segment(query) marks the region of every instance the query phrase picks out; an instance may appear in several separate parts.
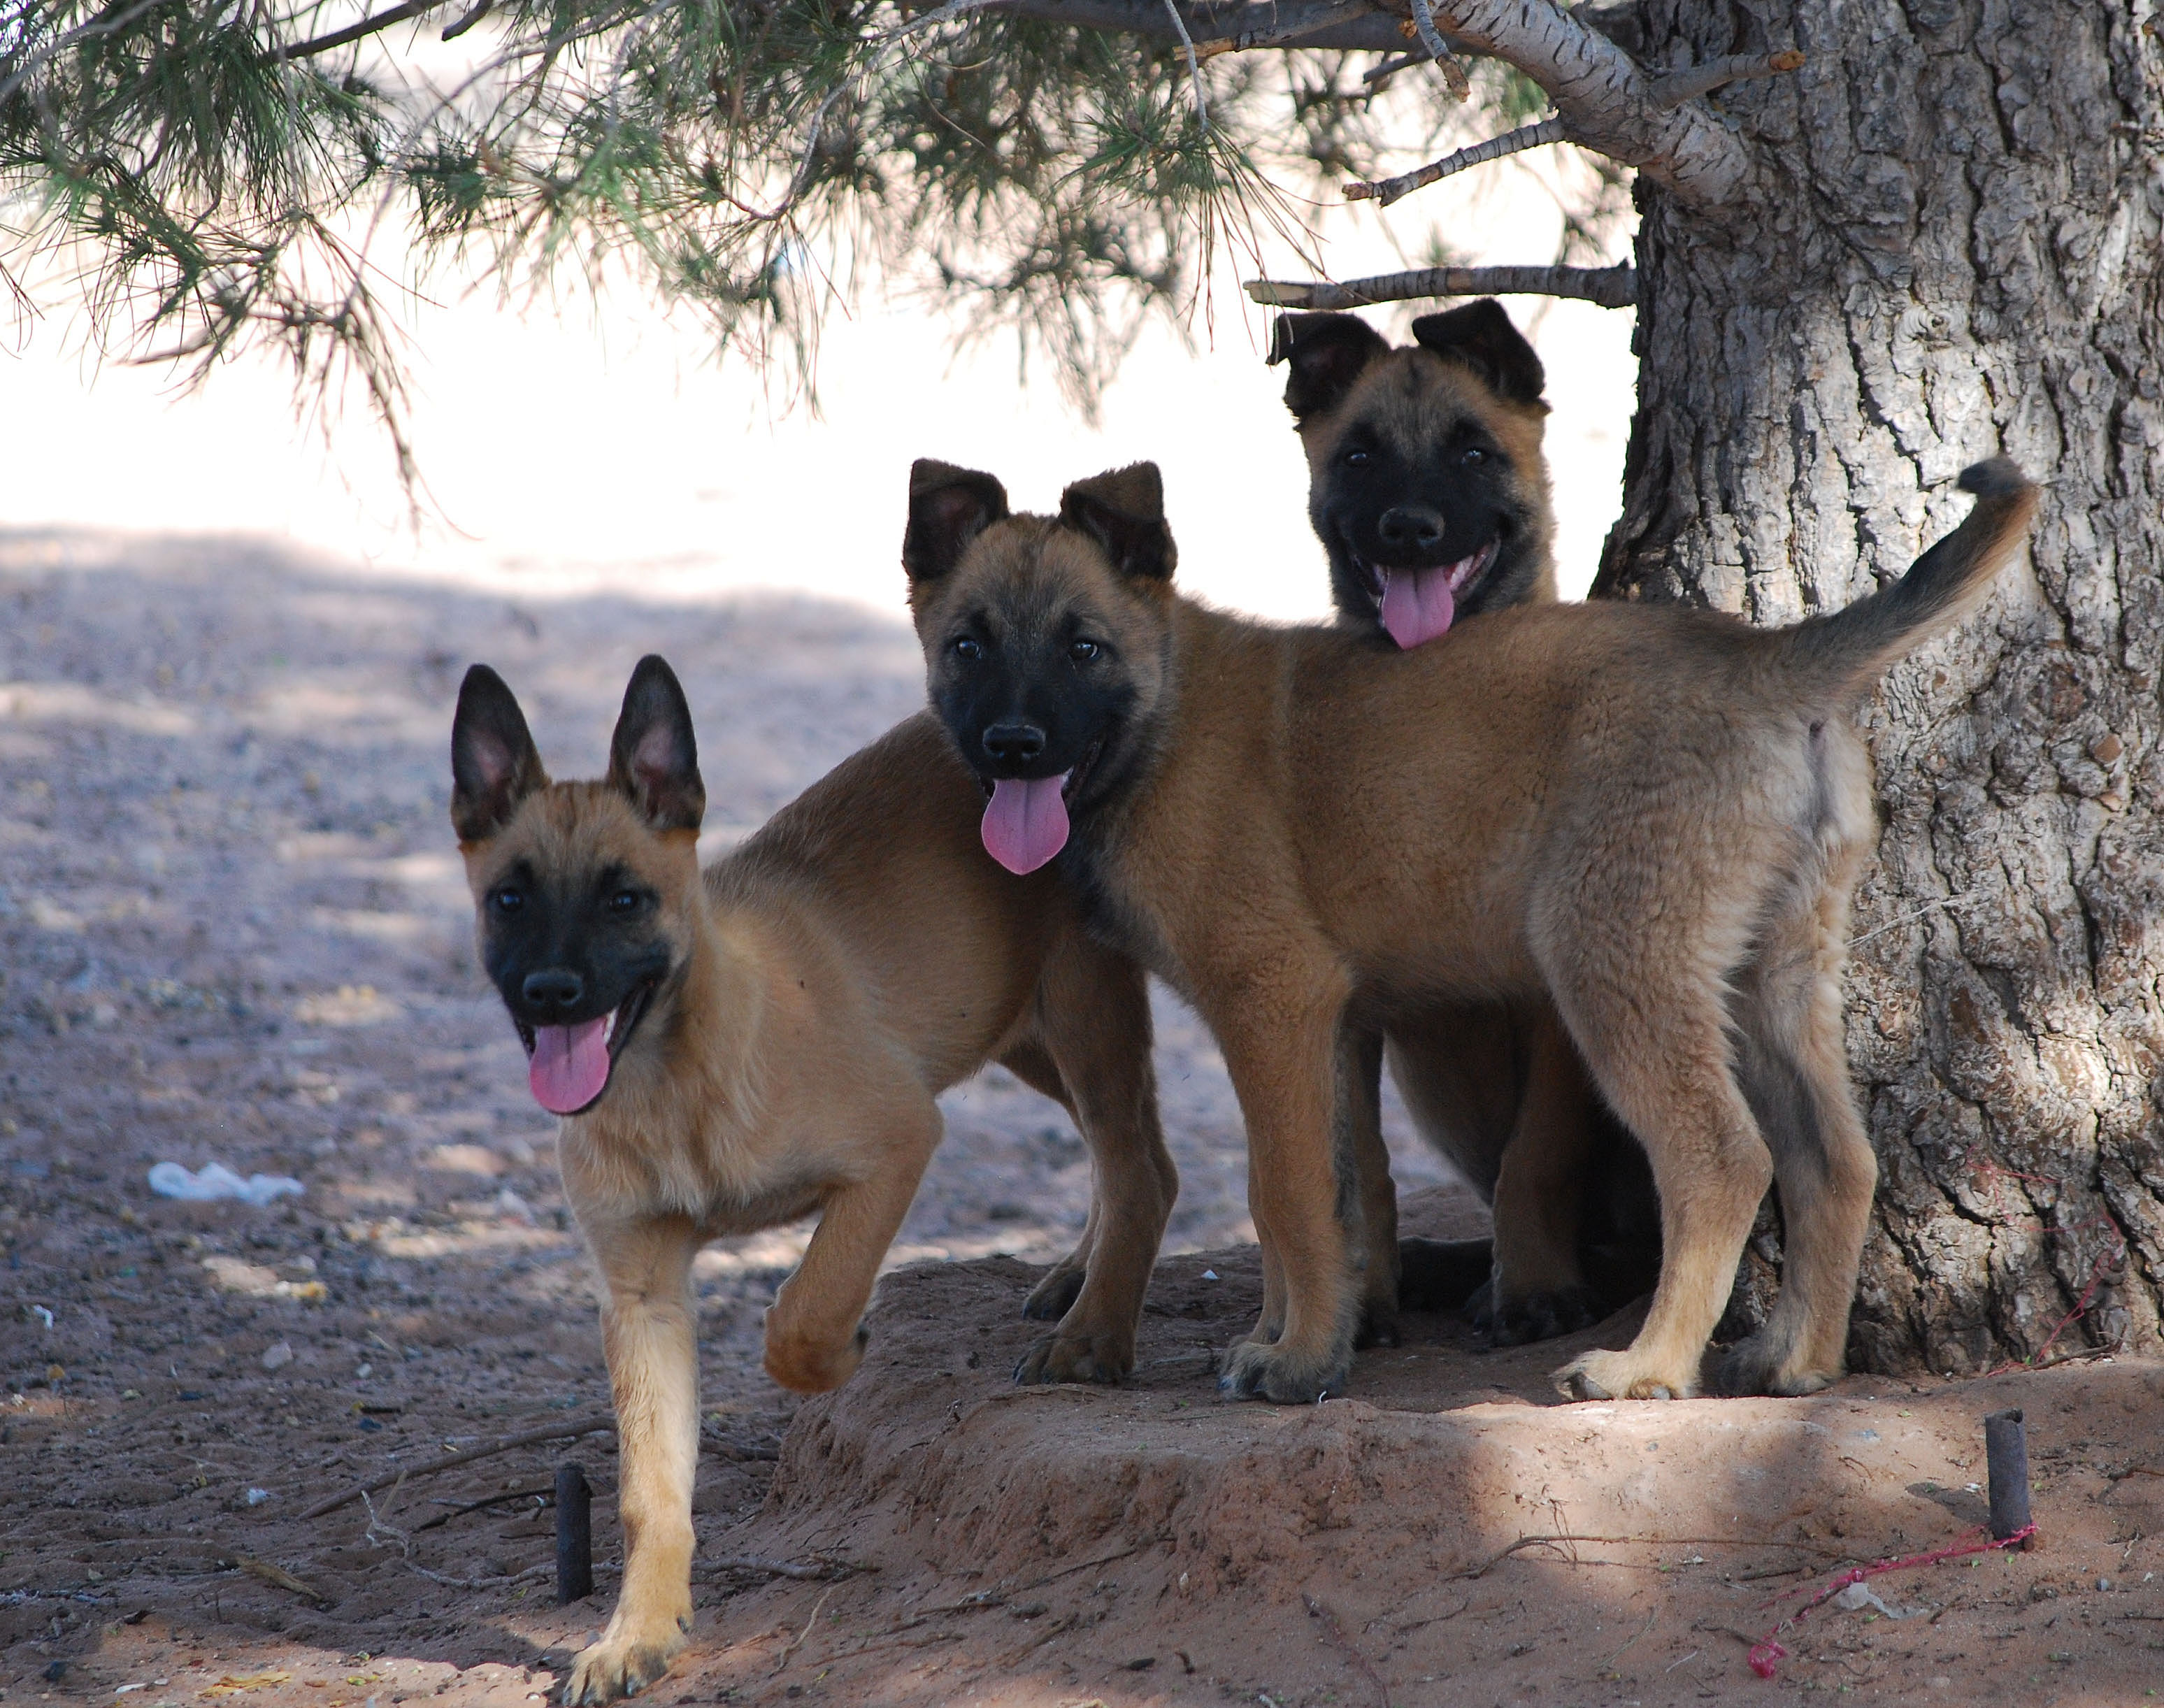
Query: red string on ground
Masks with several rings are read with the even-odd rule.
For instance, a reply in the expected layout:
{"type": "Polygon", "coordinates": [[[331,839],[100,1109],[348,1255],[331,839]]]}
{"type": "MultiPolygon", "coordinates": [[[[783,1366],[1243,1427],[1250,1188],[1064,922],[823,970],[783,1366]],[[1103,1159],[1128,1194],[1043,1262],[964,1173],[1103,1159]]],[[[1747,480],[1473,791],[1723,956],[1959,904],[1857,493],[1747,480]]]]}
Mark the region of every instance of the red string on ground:
{"type": "Polygon", "coordinates": [[[1778,1639],[1782,1632],[1799,1625],[1809,1613],[1848,1586],[1887,1573],[1941,1563],[1954,1558],[2019,1547],[2036,1533],[2033,1522],[2006,1537],[1955,1544],[1925,1553],[1854,1568],[1836,1576],[1791,1616],[1781,1621],[1766,1639],[1751,1648],[1748,1658],[1750,1668],[1762,1679],[1773,1679],[1778,1663],[1791,1653],[1778,1639]]]}

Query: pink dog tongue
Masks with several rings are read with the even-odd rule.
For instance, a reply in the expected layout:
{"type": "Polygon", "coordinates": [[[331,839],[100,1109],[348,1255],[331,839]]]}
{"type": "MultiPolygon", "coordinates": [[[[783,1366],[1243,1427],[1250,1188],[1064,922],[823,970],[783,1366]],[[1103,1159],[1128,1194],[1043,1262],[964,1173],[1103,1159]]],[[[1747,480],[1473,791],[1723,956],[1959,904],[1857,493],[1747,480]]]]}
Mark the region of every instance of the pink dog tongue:
{"type": "Polygon", "coordinates": [[[1023,780],[998,779],[981,823],[983,845],[1001,865],[1016,875],[1027,875],[1050,861],[1063,848],[1069,834],[1069,821],[1061,791],[1069,773],[1051,778],[1023,780]]]}
{"type": "Polygon", "coordinates": [[[535,1027],[535,1046],[529,1064],[529,1084],[533,1096],[544,1109],[559,1115],[571,1115],[596,1100],[607,1085],[611,1069],[607,1045],[607,1016],[575,1026],[535,1027]]]}
{"type": "Polygon", "coordinates": [[[1454,596],[1449,584],[1452,565],[1426,570],[1385,570],[1380,613],[1384,626],[1401,649],[1412,649],[1447,632],[1454,618],[1454,596]]]}

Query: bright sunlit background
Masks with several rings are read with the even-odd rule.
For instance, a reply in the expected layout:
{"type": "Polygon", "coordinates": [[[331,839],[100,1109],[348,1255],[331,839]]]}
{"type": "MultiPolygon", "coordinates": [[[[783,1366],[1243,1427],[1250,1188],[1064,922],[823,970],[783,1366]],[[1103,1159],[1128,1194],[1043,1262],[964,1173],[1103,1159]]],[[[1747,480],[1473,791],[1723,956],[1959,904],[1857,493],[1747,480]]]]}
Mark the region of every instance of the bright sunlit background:
{"type": "MultiPolygon", "coordinates": [[[[273,358],[246,358],[183,394],[167,370],[100,362],[60,312],[29,324],[0,363],[0,481],[6,525],[264,536],[313,549],[337,564],[542,596],[599,589],[670,599],[748,587],[790,587],[902,611],[898,554],[908,464],[925,455],[995,471],[1018,508],[1048,509],[1066,481],[1145,457],[1163,466],[1184,586],[1225,605],[1282,619],[1320,615],[1326,607],[1322,558],[1305,520],[1305,467],[1280,399],[1284,374],[1263,365],[1269,318],[1237,289],[1252,268],[1221,257],[1209,324],[1198,314],[1189,342],[1153,325],[1106,395],[1098,424],[1082,422],[1040,366],[1024,384],[1011,339],[952,355],[952,327],[936,315],[869,302],[831,316],[821,339],[817,413],[768,398],[752,365],[734,355],[717,364],[694,317],[665,315],[630,287],[602,301],[507,307],[490,286],[407,304],[417,447],[433,504],[416,529],[381,433],[355,404],[329,439],[298,416],[286,371],[273,358]]],[[[1547,364],[1563,589],[1581,594],[1615,512],[1634,381],[1629,313],[1521,297],[1507,304],[1547,364]]],[[[1437,223],[1455,250],[1478,262],[1545,262],[1556,253],[1555,160],[1532,155],[1427,190],[1389,214],[1332,215],[1328,260],[1338,278],[1401,268],[1378,222],[1399,218],[1409,236],[1437,223]]],[[[1274,257],[1275,277],[1308,276],[1298,261],[1274,257]]],[[[1400,326],[1412,308],[1370,317],[1400,326]]]]}

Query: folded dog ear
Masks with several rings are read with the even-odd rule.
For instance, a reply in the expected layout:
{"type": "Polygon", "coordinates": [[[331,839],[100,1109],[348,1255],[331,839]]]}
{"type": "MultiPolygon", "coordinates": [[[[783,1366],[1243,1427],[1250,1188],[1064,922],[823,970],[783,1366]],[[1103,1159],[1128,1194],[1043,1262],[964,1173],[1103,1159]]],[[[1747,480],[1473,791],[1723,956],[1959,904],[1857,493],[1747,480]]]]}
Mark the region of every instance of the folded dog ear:
{"type": "Polygon", "coordinates": [[[1390,348],[1384,339],[1358,317],[1340,313],[1280,314],[1275,323],[1268,362],[1290,364],[1284,402],[1298,423],[1334,407],[1343,399],[1369,363],[1390,348]]]}
{"type": "Polygon", "coordinates": [[[1415,319],[1410,330],[1421,347],[1462,361],[1482,376],[1500,397],[1524,405],[1542,405],[1545,382],[1545,369],[1534,349],[1515,327],[1501,305],[1494,298],[1485,298],[1452,310],[1415,319]]]}
{"type": "Polygon", "coordinates": [[[696,761],[696,738],[688,704],[674,672],[660,656],[650,654],[640,660],[628,686],[621,714],[612,739],[608,781],[628,796],[656,831],[699,830],[706,798],[696,761]]]}
{"type": "Polygon", "coordinates": [[[549,784],[516,696],[492,669],[478,664],[470,666],[462,682],[454,714],[450,754],[454,781],[450,815],[460,843],[481,842],[503,827],[526,796],[549,784]]]}
{"type": "Polygon", "coordinates": [[[1172,576],[1177,562],[1176,547],[1164,521],[1161,476],[1155,463],[1142,462],[1069,485],[1062,494],[1060,521],[1095,539],[1122,575],[1163,580],[1172,576]]]}
{"type": "Polygon", "coordinates": [[[964,469],[933,460],[920,459],[911,465],[908,522],[901,554],[905,570],[912,582],[936,580],[952,571],[969,544],[990,524],[1011,514],[1002,483],[990,474],[964,469]]]}

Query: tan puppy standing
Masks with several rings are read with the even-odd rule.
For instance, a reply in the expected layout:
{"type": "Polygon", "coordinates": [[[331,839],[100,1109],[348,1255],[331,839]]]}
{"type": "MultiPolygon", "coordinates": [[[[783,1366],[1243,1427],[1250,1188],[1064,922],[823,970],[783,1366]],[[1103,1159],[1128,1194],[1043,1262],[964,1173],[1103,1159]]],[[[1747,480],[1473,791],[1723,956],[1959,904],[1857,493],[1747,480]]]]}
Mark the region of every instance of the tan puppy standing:
{"type": "Polygon", "coordinates": [[[1246,1119],[1267,1296],[1257,1331],[1229,1354],[1221,1384],[1229,1395],[1310,1401],[1347,1375],[1361,1297],[1338,1065],[1348,1015],[1377,1022],[1441,996],[1552,1001],[1605,1098],[1647,1148],[1659,1193],[1663,1258],[1649,1317],[1628,1350],[1589,1353],[1557,1375],[1579,1397],[1689,1395],[1761,1198],[1778,1180],[1788,1243],[1783,1290],[1766,1325],[1725,1358],[1717,1379],[1725,1390],[1809,1393],[1837,1377],[1877,1168],[1847,1080],[1840,995],[1851,889],[1874,833],[1867,758],[1848,710],[1891,662],[1976,606],[2025,534],[2035,492],[2003,459],[1964,471],[1973,511],[1896,584],[1835,615],[1768,632],[1705,611],[1599,603],[1508,610],[1416,651],[1382,656],[1339,631],[1264,628],[1179,597],[1157,470],[1145,464],[1069,486],[1057,518],[1013,517],[991,476],[921,463],[912,478],[911,601],[936,708],[964,760],[1011,800],[1036,860],[1060,855],[1102,929],[1181,990],[1218,1037],[1246,1119]]]}
{"type": "Polygon", "coordinates": [[[1177,1185],[1158,1124],[1146,986],[1135,964],[1084,936],[1067,890],[1049,874],[1017,881],[978,845],[983,796],[927,713],[852,757],[703,875],[695,853],[704,798],[689,709],[667,665],[649,656],[630,681],[604,781],[550,783],[511,691],[484,665],[468,671],[454,720],[452,812],[475,900],[481,957],[528,1048],[533,1095],[563,1119],[558,1149],[567,1196],[605,1285],[602,1331],[618,1425],[626,1562],[622,1589],[607,1632],[575,1661],[565,1700],[602,1703],[660,1678],[688,1628],[698,1409],[693,1258],[707,1240],[820,1215],[807,1251],[766,1315],[765,1367],[785,1387],[817,1392],[845,1381],[864,1355],[862,1316],[878,1270],[941,1134],[937,1094],[994,1059],[1067,1106],[1100,1166],[1084,1247],[1051,1283],[1087,1260],[1087,1275],[1056,1332],[1033,1356],[1047,1380],[1113,1380],[1130,1369],[1143,1292],[1177,1185]]]}

